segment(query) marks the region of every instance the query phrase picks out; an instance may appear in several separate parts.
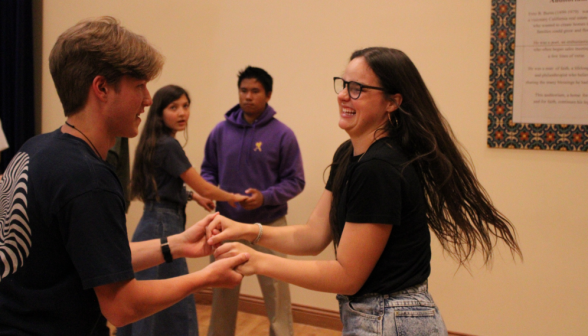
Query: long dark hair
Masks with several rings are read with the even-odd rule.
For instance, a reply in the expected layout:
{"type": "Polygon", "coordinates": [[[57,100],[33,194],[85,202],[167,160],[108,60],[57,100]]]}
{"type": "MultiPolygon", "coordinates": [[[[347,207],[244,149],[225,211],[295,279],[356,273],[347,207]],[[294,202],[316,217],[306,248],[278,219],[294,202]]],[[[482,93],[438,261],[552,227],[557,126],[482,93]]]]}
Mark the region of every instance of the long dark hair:
{"type": "Polygon", "coordinates": [[[132,172],[130,197],[133,199],[145,200],[149,191],[155,191],[157,195],[157,186],[155,178],[155,167],[153,161],[153,156],[157,142],[162,136],[171,134],[173,130],[165,125],[163,118],[163,111],[171,103],[185,95],[190,103],[190,98],[188,92],[184,89],[175,85],[169,85],[159,89],[155,94],[153,98],[153,103],[149,110],[145,125],[142,131],[135,155],[132,172]]]}
{"type": "MultiPolygon", "coordinates": [[[[378,130],[392,137],[409,160],[416,170],[423,186],[426,198],[426,214],[429,225],[446,251],[462,265],[466,264],[478,249],[482,251],[484,262],[487,266],[492,260],[493,248],[497,239],[502,239],[510,249],[512,254],[518,254],[522,259],[522,254],[516,239],[515,229],[508,219],[494,207],[487,193],[475,176],[472,164],[459,148],[459,144],[446,120],[441,114],[417,69],[408,56],[399,50],[380,47],[372,47],[353,52],[351,60],[362,56],[378,78],[387,95],[401,94],[403,103],[391,114],[388,122],[378,130]]],[[[340,237],[336,229],[336,211],[346,169],[352,154],[353,148],[349,140],[339,147],[331,167],[336,170],[333,182],[333,200],[330,211],[330,220],[335,244],[338,244],[340,237]]]]}

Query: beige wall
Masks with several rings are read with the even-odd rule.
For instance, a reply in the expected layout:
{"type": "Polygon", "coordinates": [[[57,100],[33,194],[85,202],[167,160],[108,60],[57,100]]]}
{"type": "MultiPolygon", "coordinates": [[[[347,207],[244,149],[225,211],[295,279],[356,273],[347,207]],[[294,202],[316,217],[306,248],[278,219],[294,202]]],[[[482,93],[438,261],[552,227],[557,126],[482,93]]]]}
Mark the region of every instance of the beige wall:
{"type": "MultiPolygon", "coordinates": [[[[147,37],[167,58],[163,74],[148,86],[153,91],[171,82],[189,89],[193,99],[189,142],[185,149],[193,165],[199,167],[207,134],[237,100],[236,75],[238,70],[249,64],[265,68],[274,76],[275,87],[271,103],[278,112],[277,117],[291,127],[298,137],[303,154],[307,183],[305,191],[290,203],[289,223],[304,223],[323,189],[323,172],[337,146],[347,137],[337,126],[337,106],[331,78],[341,74],[352,51],[358,48],[377,45],[394,47],[404,50],[417,65],[437,102],[475,163],[479,178],[497,205],[516,225],[525,257],[524,262],[513,262],[508,252],[501,247],[491,270],[474,261],[469,272],[444,255],[435,241],[430,287],[450,330],[479,335],[558,335],[584,335],[588,332],[586,279],[588,275],[588,199],[585,195],[588,185],[588,155],[581,153],[488,149],[486,143],[489,55],[490,0],[465,1],[461,0],[369,1],[327,0],[273,1],[262,0],[234,1],[44,0],[43,11],[42,131],[49,132],[64,122],[59,101],[51,81],[46,60],[50,50],[59,33],[84,18],[102,15],[114,15],[128,28],[147,37]]],[[[335,296],[292,287],[292,296],[295,303],[337,310],[335,296]]],[[[140,203],[132,203],[129,215],[129,232],[133,230],[143,209],[140,203]]],[[[243,293],[259,295],[255,279],[250,277],[244,281],[243,293]]],[[[189,207],[188,221],[193,222],[205,213],[195,205],[189,207]]],[[[207,264],[205,259],[191,263],[193,271],[207,264]]],[[[334,255],[329,247],[319,258],[330,259],[334,255]]],[[[131,150],[137,145],[133,138],[131,150]]]]}

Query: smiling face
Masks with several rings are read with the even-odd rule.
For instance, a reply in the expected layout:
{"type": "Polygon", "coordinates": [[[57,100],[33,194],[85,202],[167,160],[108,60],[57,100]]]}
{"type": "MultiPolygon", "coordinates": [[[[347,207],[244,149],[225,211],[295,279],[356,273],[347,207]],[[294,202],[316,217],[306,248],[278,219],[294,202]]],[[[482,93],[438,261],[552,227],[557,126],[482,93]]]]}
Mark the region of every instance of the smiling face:
{"type": "Polygon", "coordinates": [[[152,105],[152,98],[146,86],[147,80],[142,80],[127,76],[123,76],[117,86],[112,86],[113,93],[112,98],[108,99],[107,117],[110,129],[114,136],[133,138],[138,134],[138,128],[141,122],[140,114],[144,112],[145,107],[152,105]]]}
{"type": "MultiPolygon", "coordinates": [[[[385,93],[381,91],[367,88],[364,88],[358,99],[350,99],[347,89],[343,90],[338,94],[339,112],[340,116],[339,123],[339,127],[346,131],[349,135],[352,141],[356,140],[373,141],[374,132],[387,122],[388,118],[387,114],[395,110],[396,106],[392,100],[388,99],[385,93]]],[[[342,78],[347,81],[354,81],[369,86],[380,87],[380,81],[363,57],[357,57],[350,61],[344,73],[342,78]]]]}
{"type": "Polygon", "coordinates": [[[241,108],[244,112],[245,119],[250,123],[257,119],[264,111],[271,97],[271,92],[266,92],[262,84],[256,78],[244,78],[239,85],[239,103],[241,108]]]}
{"type": "Polygon", "coordinates": [[[190,102],[185,94],[178,99],[169,104],[163,111],[163,120],[166,126],[172,130],[172,137],[179,131],[185,131],[190,114],[190,102]]]}

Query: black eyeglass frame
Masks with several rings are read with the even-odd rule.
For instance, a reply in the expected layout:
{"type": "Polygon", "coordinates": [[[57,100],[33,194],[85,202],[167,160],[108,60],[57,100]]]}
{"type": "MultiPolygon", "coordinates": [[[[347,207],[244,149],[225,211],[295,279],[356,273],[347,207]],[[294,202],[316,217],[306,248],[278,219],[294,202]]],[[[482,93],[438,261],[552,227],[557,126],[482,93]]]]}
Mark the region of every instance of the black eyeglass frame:
{"type": "Polygon", "coordinates": [[[362,84],[358,82],[352,81],[345,81],[343,78],[339,77],[333,77],[333,79],[334,83],[333,83],[336,94],[338,94],[347,87],[348,94],[350,98],[355,100],[359,99],[360,96],[363,91],[364,88],[366,88],[378,90],[385,92],[385,89],[380,87],[370,86],[362,84]],[[349,84],[351,83],[355,84],[359,86],[359,93],[357,97],[353,97],[349,89],[349,84]],[[343,88],[341,91],[337,92],[337,88],[336,84],[337,80],[341,80],[343,83],[343,88]]]}

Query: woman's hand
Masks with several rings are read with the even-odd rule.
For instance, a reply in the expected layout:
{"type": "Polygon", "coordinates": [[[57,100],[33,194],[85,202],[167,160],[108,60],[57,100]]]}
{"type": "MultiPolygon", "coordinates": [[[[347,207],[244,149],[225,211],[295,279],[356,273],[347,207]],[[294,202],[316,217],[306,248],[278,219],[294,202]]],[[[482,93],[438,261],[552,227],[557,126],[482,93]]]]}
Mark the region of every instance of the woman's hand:
{"type": "Polygon", "coordinates": [[[236,204],[242,202],[246,201],[250,198],[248,196],[234,193],[232,193],[232,198],[226,202],[233,207],[236,207],[236,204]]]}
{"type": "Polygon", "coordinates": [[[245,262],[234,269],[239,273],[245,276],[256,274],[257,267],[260,260],[259,255],[260,253],[251,248],[240,243],[231,242],[233,243],[226,243],[216,249],[214,255],[216,260],[221,260],[227,258],[231,258],[243,254],[249,255],[249,261],[245,262]]]}
{"type": "Polygon", "coordinates": [[[251,241],[257,237],[258,231],[258,225],[246,224],[234,221],[223,216],[220,215],[216,217],[207,225],[206,230],[207,241],[209,245],[217,247],[226,240],[246,240],[251,241]]]}
{"type": "Polygon", "coordinates": [[[214,210],[215,204],[212,200],[204,197],[193,191],[192,196],[192,200],[196,201],[199,205],[207,211],[210,212],[214,210]]]}

